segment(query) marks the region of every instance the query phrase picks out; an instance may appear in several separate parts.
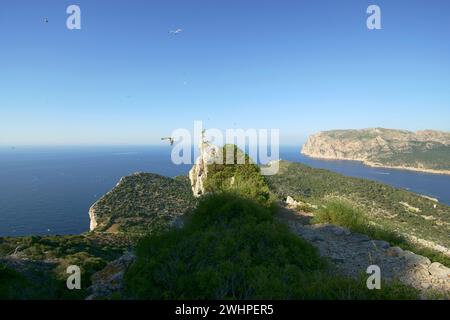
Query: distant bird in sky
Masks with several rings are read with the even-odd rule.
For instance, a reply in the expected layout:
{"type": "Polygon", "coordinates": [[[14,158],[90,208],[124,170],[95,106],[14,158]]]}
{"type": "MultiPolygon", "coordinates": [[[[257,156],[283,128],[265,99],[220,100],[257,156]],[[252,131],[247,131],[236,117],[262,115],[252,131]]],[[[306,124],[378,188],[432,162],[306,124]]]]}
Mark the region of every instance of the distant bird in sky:
{"type": "Polygon", "coordinates": [[[169,141],[171,146],[173,146],[174,142],[175,142],[173,138],[171,137],[164,137],[160,139],[164,141],[167,140],[169,141]]]}
{"type": "Polygon", "coordinates": [[[44,20],[45,23],[48,23],[49,22],[48,18],[45,17],[44,20]]]}
{"type": "Polygon", "coordinates": [[[170,30],[169,33],[174,34],[178,34],[182,32],[183,30],[180,28],[179,28],[175,30],[170,30]]]}

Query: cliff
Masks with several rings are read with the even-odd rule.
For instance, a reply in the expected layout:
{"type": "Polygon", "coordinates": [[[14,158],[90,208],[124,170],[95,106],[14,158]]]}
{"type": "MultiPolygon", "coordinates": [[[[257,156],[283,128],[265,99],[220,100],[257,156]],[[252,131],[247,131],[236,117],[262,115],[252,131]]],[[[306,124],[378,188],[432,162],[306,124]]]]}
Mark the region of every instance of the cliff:
{"type": "Polygon", "coordinates": [[[173,221],[178,217],[184,214],[196,206],[196,201],[191,192],[189,182],[186,177],[168,178],[156,174],[146,173],[137,173],[130,176],[123,177],[115,187],[96,202],[89,210],[90,222],[90,230],[112,233],[124,232],[129,233],[145,233],[173,221]]]}
{"type": "Polygon", "coordinates": [[[302,154],[318,158],[362,161],[367,165],[411,170],[445,174],[450,174],[450,133],[430,130],[414,132],[409,131],[377,128],[357,130],[337,130],[320,132],[309,137],[302,149],[302,154]]]}
{"type": "Polygon", "coordinates": [[[219,149],[218,147],[207,142],[202,138],[199,145],[200,153],[195,163],[189,172],[189,177],[193,194],[195,197],[199,197],[205,193],[205,184],[208,174],[208,166],[218,161],[219,153],[219,149]]]}

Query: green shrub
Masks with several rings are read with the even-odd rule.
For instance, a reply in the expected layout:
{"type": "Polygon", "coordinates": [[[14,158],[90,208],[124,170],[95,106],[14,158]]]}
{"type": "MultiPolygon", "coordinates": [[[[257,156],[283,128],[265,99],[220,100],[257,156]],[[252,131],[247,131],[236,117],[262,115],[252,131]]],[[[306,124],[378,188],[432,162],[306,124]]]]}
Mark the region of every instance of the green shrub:
{"type": "Polygon", "coordinates": [[[271,200],[269,188],[263,176],[261,175],[259,166],[253,163],[251,159],[234,145],[226,145],[221,149],[220,153],[223,157],[223,164],[212,164],[208,166],[208,177],[205,183],[205,190],[211,193],[224,192],[233,192],[237,193],[242,197],[260,202],[263,204],[270,204],[271,200]],[[227,154],[231,149],[234,153],[234,163],[226,163],[227,154]],[[245,160],[243,164],[238,164],[238,156],[241,155],[245,160]]]}
{"type": "Polygon", "coordinates": [[[299,212],[300,211],[308,213],[314,212],[314,208],[307,204],[301,204],[296,207],[296,208],[299,212]]]}
{"type": "Polygon", "coordinates": [[[386,286],[382,293],[370,291],[365,287],[365,282],[357,281],[331,274],[327,262],[320,257],[314,247],[288,230],[287,226],[276,222],[270,208],[233,194],[222,193],[205,196],[183,229],[172,230],[164,234],[151,235],[143,239],[136,248],[137,260],[130,268],[125,276],[126,295],[130,298],[145,299],[336,299],[381,298],[416,298],[416,293],[404,287],[400,290],[386,286]]]}
{"type": "Polygon", "coordinates": [[[0,264],[0,299],[16,299],[20,298],[20,288],[23,288],[27,283],[26,279],[22,275],[15,271],[5,266],[0,264]]]}
{"type": "Polygon", "coordinates": [[[350,204],[344,201],[340,200],[334,200],[328,202],[321,207],[315,214],[313,221],[316,222],[323,222],[330,223],[346,227],[352,230],[355,230],[367,227],[367,221],[363,212],[360,210],[351,206],[350,204]]]}
{"type": "Polygon", "coordinates": [[[323,205],[320,209],[316,211],[313,220],[314,223],[329,223],[348,228],[352,231],[365,234],[375,239],[384,240],[394,245],[399,245],[406,242],[404,238],[393,232],[382,229],[382,228],[371,225],[365,213],[360,209],[353,206],[350,202],[343,200],[330,200],[323,205]]]}
{"type": "Polygon", "coordinates": [[[288,195],[306,202],[317,204],[322,203],[331,196],[348,199],[353,203],[357,203],[359,208],[363,209],[373,223],[398,234],[407,235],[413,234],[419,238],[436,243],[450,248],[450,239],[447,226],[450,222],[450,206],[436,202],[414,193],[374,181],[346,176],[323,169],[312,168],[300,163],[292,163],[285,161],[280,161],[280,171],[275,175],[267,176],[266,180],[272,191],[280,201],[288,195]],[[401,203],[406,203],[421,210],[420,214],[410,214],[401,203]],[[424,219],[425,216],[433,218],[429,220],[424,219]]]}

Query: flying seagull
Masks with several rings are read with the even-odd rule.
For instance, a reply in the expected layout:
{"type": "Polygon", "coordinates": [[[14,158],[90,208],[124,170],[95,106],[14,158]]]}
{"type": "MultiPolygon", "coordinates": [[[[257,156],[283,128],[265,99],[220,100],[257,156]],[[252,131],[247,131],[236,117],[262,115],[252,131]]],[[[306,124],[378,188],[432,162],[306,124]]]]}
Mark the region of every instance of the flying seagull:
{"type": "Polygon", "coordinates": [[[174,142],[174,139],[171,137],[164,137],[160,139],[164,141],[167,140],[169,141],[171,146],[173,146],[174,142]]]}
{"type": "Polygon", "coordinates": [[[174,34],[178,34],[182,32],[183,30],[180,28],[179,28],[175,30],[170,30],[169,33],[174,34]]]}

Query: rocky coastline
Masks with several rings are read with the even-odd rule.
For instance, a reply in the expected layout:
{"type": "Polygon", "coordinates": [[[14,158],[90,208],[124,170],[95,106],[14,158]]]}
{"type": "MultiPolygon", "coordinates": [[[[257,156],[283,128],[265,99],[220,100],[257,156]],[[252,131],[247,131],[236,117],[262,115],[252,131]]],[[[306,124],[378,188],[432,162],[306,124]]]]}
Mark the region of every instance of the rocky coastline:
{"type": "Polygon", "coordinates": [[[301,149],[301,153],[307,156],[318,159],[359,161],[368,166],[372,167],[404,170],[429,173],[433,174],[450,175],[450,133],[429,130],[416,132],[378,128],[357,130],[335,130],[319,132],[310,136],[301,149]],[[441,158],[440,163],[433,163],[433,159],[441,158]]]}

